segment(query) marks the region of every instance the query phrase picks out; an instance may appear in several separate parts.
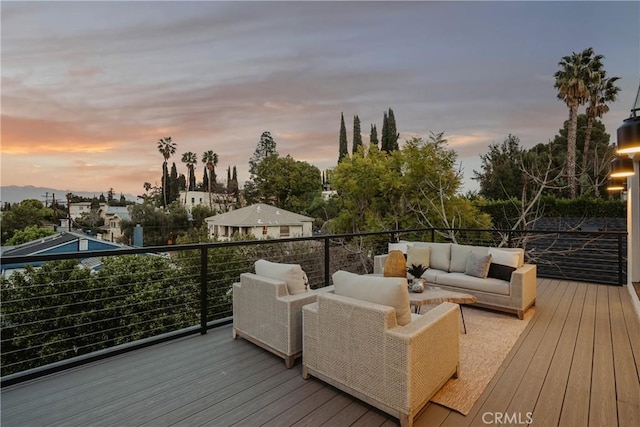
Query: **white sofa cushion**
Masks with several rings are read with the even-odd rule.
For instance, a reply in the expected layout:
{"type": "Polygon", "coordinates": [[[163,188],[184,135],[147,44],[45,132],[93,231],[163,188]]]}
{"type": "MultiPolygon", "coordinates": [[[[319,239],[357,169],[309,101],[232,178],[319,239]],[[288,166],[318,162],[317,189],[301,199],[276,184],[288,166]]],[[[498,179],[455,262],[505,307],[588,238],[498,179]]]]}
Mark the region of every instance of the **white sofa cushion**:
{"type": "Polygon", "coordinates": [[[473,252],[477,255],[487,255],[488,251],[488,247],[482,247],[466,245],[452,244],[451,247],[451,258],[449,272],[465,272],[469,254],[473,252]]]}
{"type": "Polygon", "coordinates": [[[394,243],[389,243],[388,246],[388,253],[392,251],[393,250],[400,250],[405,256],[408,252],[408,248],[411,244],[411,242],[406,242],[400,241],[402,242],[394,243]]]}
{"type": "Polygon", "coordinates": [[[499,264],[515,268],[518,268],[520,265],[520,254],[516,251],[509,251],[501,249],[493,248],[489,248],[488,252],[492,257],[492,263],[499,264]]]}
{"type": "Polygon", "coordinates": [[[483,279],[467,275],[463,273],[449,273],[447,274],[442,274],[437,276],[436,280],[436,284],[460,288],[460,293],[465,291],[461,288],[496,294],[506,295],[510,295],[510,287],[509,282],[493,278],[487,278],[483,279]]]}
{"type": "Polygon", "coordinates": [[[431,249],[427,247],[420,247],[412,245],[408,247],[407,258],[407,266],[410,267],[413,265],[421,265],[426,268],[430,268],[430,259],[431,249]]]}
{"type": "Polygon", "coordinates": [[[428,247],[431,249],[430,260],[430,268],[432,268],[445,271],[449,271],[451,252],[451,243],[444,243],[422,242],[417,242],[412,245],[415,247],[428,247]]]}
{"type": "Polygon", "coordinates": [[[290,264],[276,263],[261,259],[255,262],[254,266],[257,275],[283,281],[287,284],[288,293],[291,295],[302,293],[307,291],[308,279],[305,273],[299,264],[290,264]]]}
{"type": "Polygon", "coordinates": [[[365,276],[343,271],[337,271],[332,275],[335,294],[379,304],[395,308],[396,318],[397,325],[404,326],[411,322],[411,314],[407,278],[365,276]]]}
{"type": "Polygon", "coordinates": [[[437,283],[437,279],[440,275],[444,275],[449,274],[445,271],[430,268],[421,277],[426,278],[427,282],[428,283],[433,284],[437,283]]]}

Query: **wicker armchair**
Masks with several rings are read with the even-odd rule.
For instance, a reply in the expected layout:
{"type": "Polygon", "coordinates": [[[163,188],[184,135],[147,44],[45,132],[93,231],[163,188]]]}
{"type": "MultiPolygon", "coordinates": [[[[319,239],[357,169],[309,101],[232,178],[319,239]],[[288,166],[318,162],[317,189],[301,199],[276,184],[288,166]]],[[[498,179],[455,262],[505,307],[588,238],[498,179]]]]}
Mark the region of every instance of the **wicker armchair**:
{"type": "Polygon", "coordinates": [[[239,336],[283,358],[287,368],[293,367],[296,358],[300,357],[302,349],[302,306],[315,302],[318,294],[330,292],[332,288],[323,288],[294,295],[289,295],[286,283],[282,281],[250,273],[243,273],[240,277],[240,282],[233,285],[233,340],[239,336]]]}
{"type": "Polygon", "coordinates": [[[302,375],[306,380],[311,375],[330,384],[399,419],[402,426],[412,426],[414,418],[432,397],[452,376],[456,378],[459,367],[459,312],[457,304],[443,303],[422,316],[414,315],[412,322],[404,326],[397,326],[395,310],[390,307],[333,294],[319,295],[317,302],[303,307],[303,358],[302,375]]]}

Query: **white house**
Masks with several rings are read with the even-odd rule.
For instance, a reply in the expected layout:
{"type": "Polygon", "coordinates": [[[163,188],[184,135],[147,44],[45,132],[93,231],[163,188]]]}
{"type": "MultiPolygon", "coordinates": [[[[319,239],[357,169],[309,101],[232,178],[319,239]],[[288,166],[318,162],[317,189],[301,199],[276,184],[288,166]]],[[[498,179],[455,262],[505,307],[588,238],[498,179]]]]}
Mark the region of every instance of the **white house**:
{"type": "MultiPolygon", "coordinates": [[[[69,214],[72,219],[78,219],[82,214],[91,212],[91,202],[70,202],[69,205],[69,214]]],[[[99,205],[101,208],[107,206],[104,203],[99,205]]]]}
{"type": "Polygon", "coordinates": [[[121,224],[123,220],[131,221],[131,216],[127,207],[115,206],[104,206],[99,209],[98,213],[104,220],[104,226],[101,228],[103,232],[102,239],[104,240],[113,242],[122,237],[123,233],[121,224]]]}
{"type": "Polygon", "coordinates": [[[222,241],[228,240],[234,235],[251,235],[258,239],[275,238],[306,237],[312,235],[313,218],[301,215],[265,204],[257,204],[206,218],[210,238],[215,237],[222,241]]]}
{"type": "Polygon", "coordinates": [[[210,207],[219,212],[230,210],[235,202],[233,195],[227,194],[202,192],[200,191],[180,191],[179,196],[179,201],[187,210],[189,212],[196,206],[201,205],[209,208],[210,207]]]}

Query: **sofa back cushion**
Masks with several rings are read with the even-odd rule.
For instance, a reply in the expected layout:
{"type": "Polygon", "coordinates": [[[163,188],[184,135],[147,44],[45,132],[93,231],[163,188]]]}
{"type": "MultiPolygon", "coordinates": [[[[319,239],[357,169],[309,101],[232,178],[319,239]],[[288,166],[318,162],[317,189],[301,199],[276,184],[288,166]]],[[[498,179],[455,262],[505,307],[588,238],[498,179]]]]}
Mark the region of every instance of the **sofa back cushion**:
{"type": "Polygon", "coordinates": [[[305,292],[307,291],[308,279],[305,273],[299,264],[288,264],[276,263],[261,259],[255,262],[254,266],[257,275],[267,277],[285,282],[287,284],[287,288],[289,295],[293,295],[305,292]]]}
{"type": "Polygon", "coordinates": [[[430,268],[445,271],[449,271],[451,252],[451,243],[444,243],[422,242],[417,242],[412,245],[418,247],[428,247],[431,249],[430,260],[430,268]]]}
{"type": "Polygon", "coordinates": [[[407,279],[403,278],[380,277],[367,275],[360,275],[344,271],[337,271],[332,275],[335,294],[374,303],[392,307],[395,309],[396,321],[398,325],[403,326],[411,322],[411,315],[407,279]]]}
{"type": "Polygon", "coordinates": [[[468,259],[469,259],[469,256],[472,252],[477,255],[487,255],[489,248],[485,247],[465,245],[453,244],[451,246],[451,253],[450,272],[458,272],[465,273],[468,259]]]}
{"type": "Polygon", "coordinates": [[[520,268],[523,264],[523,249],[514,248],[490,248],[488,253],[492,255],[492,263],[499,264],[515,268],[520,268]]]}
{"type": "Polygon", "coordinates": [[[407,258],[407,267],[411,267],[413,265],[421,265],[425,268],[430,268],[430,259],[431,249],[428,247],[421,247],[413,245],[408,247],[407,258]]]}

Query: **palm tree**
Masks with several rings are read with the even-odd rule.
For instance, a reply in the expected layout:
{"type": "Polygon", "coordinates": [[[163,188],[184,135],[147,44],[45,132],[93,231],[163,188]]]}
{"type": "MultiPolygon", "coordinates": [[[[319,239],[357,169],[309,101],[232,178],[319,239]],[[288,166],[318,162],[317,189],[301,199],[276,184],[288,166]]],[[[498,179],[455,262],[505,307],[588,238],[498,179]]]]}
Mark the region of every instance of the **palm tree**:
{"type": "Polygon", "coordinates": [[[175,154],[176,148],[176,143],[173,142],[171,136],[165,137],[158,140],[157,145],[158,151],[162,154],[164,159],[163,166],[163,196],[164,206],[167,207],[167,162],[172,155],[175,154]]]}
{"type": "Polygon", "coordinates": [[[216,182],[215,168],[218,164],[219,160],[217,153],[213,152],[213,150],[209,150],[204,152],[202,156],[202,162],[204,163],[209,176],[208,183],[208,189],[210,205],[210,208],[212,208],[211,192],[212,182],[215,186],[216,182]]]}
{"type": "Polygon", "coordinates": [[[559,63],[561,69],[554,74],[556,80],[554,86],[558,91],[557,97],[565,102],[569,109],[569,121],[567,141],[567,159],[566,163],[570,198],[575,198],[577,189],[576,170],[576,152],[577,118],[578,107],[585,104],[589,98],[590,69],[597,69],[596,63],[601,61],[602,57],[600,54],[593,57],[594,53],[592,48],[588,48],[579,53],[574,52],[569,56],[564,56],[559,63]]]}
{"type": "Polygon", "coordinates": [[[187,165],[189,176],[188,180],[187,191],[195,190],[195,174],[194,167],[197,162],[197,155],[194,153],[189,151],[182,154],[182,158],[181,161],[187,165]]]}
{"type": "Polygon", "coordinates": [[[620,89],[615,83],[620,77],[606,77],[606,71],[600,68],[592,72],[592,80],[590,86],[589,104],[586,109],[587,123],[585,134],[585,138],[582,161],[582,173],[587,174],[587,163],[591,134],[595,120],[601,117],[610,110],[607,103],[614,102],[620,89]]]}

